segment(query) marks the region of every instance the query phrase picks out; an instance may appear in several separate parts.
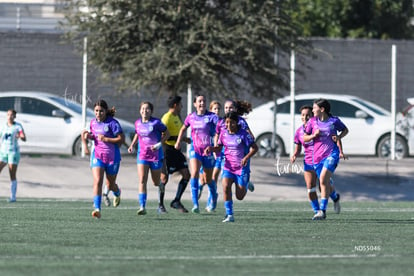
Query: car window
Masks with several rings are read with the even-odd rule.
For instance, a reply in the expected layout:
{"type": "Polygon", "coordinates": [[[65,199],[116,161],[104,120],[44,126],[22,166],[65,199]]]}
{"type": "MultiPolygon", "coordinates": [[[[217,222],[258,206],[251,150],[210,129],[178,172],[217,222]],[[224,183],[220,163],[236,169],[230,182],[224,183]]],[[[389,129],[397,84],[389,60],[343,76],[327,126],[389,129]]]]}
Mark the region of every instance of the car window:
{"type": "Polygon", "coordinates": [[[0,111],[4,111],[6,112],[10,109],[16,109],[14,104],[15,98],[13,97],[1,97],[0,104],[0,111]]]}
{"type": "Polygon", "coordinates": [[[352,105],[342,101],[334,100],[329,100],[329,102],[331,106],[331,114],[335,116],[342,117],[356,118],[356,111],[359,110],[358,108],[352,105]]]}
{"type": "Polygon", "coordinates": [[[26,97],[21,97],[20,100],[21,112],[24,113],[28,114],[44,116],[48,116],[52,117],[52,111],[58,109],[57,107],[46,102],[38,99],[26,97]]]}
{"type": "MultiPolygon", "coordinates": [[[[311,108],[313,104],[313,100],[309,100],[303,99],[301,100],[296,100],[295,103],[295,114],[300,114],[299,110],[302,106],[307,105],[311,106],[311,108]]],[[[284,113],[289,114],[290,112],[290,101],[288,101],[278,105],[277,113],[284,113]]],[[[273,113],[273,106],[271,109],[273,113]]]]}
{"type": "MultiPolygon", "coordinates": [[[[79,114],[82,114],[82,107],[79,103],[64,99],[65,98],[55,97],[49,97],[53,100],[69,108],[75,112],[79,114]]],[[[95,116],[93,110],[89,109],[86,110],[88,116],[93,117],[95,116]]]]}

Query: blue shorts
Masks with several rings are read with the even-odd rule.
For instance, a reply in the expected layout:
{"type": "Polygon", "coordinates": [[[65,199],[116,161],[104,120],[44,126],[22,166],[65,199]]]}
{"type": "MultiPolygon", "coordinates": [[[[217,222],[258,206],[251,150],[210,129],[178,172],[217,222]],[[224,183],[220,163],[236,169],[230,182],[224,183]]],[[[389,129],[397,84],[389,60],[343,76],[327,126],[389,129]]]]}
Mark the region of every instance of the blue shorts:
{"type": "Polygon", "coordinates": [[[197,153],[193,150],[191,150],[189,151],[190,159],[196,159],[200,161],[203,167],[209,169],[213,168],[215,164],[215,160],[213,155],[206,156],[202,156],[197,153]]]}
{"type": "Polygon", "coordinates": [[[149,161],[137,159],[137,164],[139,164],[148,165],[151,170],[157,170],[162,168],[163,164],[163,160],[155,161],[149,161]]]}
{"type": "Polygon", "coordinates": [[[105,163],[99,159],[98,159],[93,156],[91,156],[91,168],[99,167],[105,169],[105,173],[109,175],[114,175],[118,174],[120,163],[120,159],[118,162],[114,162],[109,164],[105,163]]]}
{"type": "Polygon", "coordinates": [[[314,171],[315,170],[313,165],[312,165],[305,163],[305,160],[304,162],[304,171],[314,171]]]}
{"type": "Polygon", "coordinates": [[[319,179],[323,168],[325,168],[331,172],[333,174],[339,162],[339,151],[334,151],[332,154],[327,157],[317,164],[314,165],[314,169],[319,179]]]}
{"type": "Polygon", "coordinates": [[[0,153],[0,161],[4,163],[18,165],[19,163],[20,157],[20,153],[18,152],[13,152],[3,153],[4,152],[0,153]]]}
{"type": "Polygon", "coordinates": [[[222,168],[224,164],[224,157],[225,159],[224,155],[222,155],[218,157],[215,160],[215,162],[214,167],[219,169],[223,169],[222,168]]]}
{"type": "Polygon", "coordinates": [[[246,167],[247,168],[243,168],[241,175],[237,175],[227,170],[223,170],[223,172],[222,177],[225,178],[233,179],[236,184],[245,188],[247,188],[250,178],[250,173],[248,168],[246,167]]]}

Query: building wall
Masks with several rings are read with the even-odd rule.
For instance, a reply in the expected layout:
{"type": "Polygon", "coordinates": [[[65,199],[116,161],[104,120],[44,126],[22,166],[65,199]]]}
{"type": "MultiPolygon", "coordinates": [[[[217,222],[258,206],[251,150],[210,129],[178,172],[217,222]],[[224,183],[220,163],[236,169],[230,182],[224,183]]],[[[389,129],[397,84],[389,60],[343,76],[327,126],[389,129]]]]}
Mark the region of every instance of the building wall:
{"type": "MultiPolygon", "coordinates": [[[[303,74],[296,74],[296,94],[317,92],[355,95],[374,102],[389,110],[391,105],[391,46],[394,42],[397,46],[398,63],[397,68],[397,110],[402,109],[406,104],[406,97],[414,97],[413,89],[414,85],[414,41],[343,40],[314,39],[313,44],[317,58],[305,57],[297,57],[296,69],[303,74]],[[306,60],[306,67],[301,65],[300,60],[306,60]]],[[[80,102],[82,91],[82,56],[74,50],[73,46],[63,42],[59,33],[4,31],[0,33],[0,91],[20,90],[43,91],[71,98],[80,102]]],[[[92,107],[94,102],[99,98],[107,100],[108,104],[116,107],[118,116],[133,122],[139,115],[138,109],[140,101],[149,100],[155,104],[155,116],[159,116],[166,111],[166,97],[157,95],[133,92],[118,93],[110,84],[106,84],[99,80],[97,72],[89,66],[87,83],[88,93],[88,106],[92,107]]],[[[258,99],[248,95],[240,95],[240,98],[250,100],[255,106],[268,100],[258,99]]],[[[290,91],[284,91],[283,94],[288,95],[290,91]]],[[[186,100],[185,90],[182,98],[186,100]]]]}

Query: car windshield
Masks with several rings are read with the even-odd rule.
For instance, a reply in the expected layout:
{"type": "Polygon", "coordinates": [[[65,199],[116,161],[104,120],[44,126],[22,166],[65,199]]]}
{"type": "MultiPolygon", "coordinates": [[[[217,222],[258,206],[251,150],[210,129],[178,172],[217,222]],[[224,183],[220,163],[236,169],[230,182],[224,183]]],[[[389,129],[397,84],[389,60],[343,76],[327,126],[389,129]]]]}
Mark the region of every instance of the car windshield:
{"type": "Polygon", "coordinates": [[[374,105],[358,99],[353,99],[353,101],[354,101],[365,107],[379,115],[385,116],[389,116],[389,112],[386,110],[379,106],[374,105]]]}
{"type": "MultiPolygon", "coordinates": [[[[75,112],[79,114],[82,114],[82,106],[78,103],[62,98],[58,97],[51,97],[49,98],[69,108],[75,112]]],[[[87,116],[95,117],[93,116],[95,116],[92,110],[88,108],[87,111],[87,116]]]]}

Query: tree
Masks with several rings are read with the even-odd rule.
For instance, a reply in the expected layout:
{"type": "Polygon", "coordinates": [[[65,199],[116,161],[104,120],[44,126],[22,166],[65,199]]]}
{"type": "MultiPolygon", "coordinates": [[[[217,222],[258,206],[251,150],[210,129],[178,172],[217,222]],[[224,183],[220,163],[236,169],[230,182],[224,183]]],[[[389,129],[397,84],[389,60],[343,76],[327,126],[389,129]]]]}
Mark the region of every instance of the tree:
{"type": "Polygon", "coordinates": [[[253,0],[235,0],[231,1],[217,0],[129,0],[116,1],[91,0],[87,1],[75,1],[68,10],[66,17],[68,30],[66,37],[79,46],[83,36],[88,36],[88,56],[90,63],[98,67],[105,77],[116,81],[121,89],[149,90],[175,94],[185,91],[189,82],[198,93],[236,98],[239,91],[251,93],[259,97],[273,98],[275,87],[287,88],[289,68],[283,65],[275,66],[273,57],[276,48],[281,56],[290,54],[291,48],[300,53],[307,53],[311,48],[307,41],[299,37],[298,26],[293,25],[287,14],[281,10],[277,16],[276,9],[279,1],[253,0]]]}
{"type": "Polygon", "coordinates": [[[328,37],[351,38],[402,39],[409,39],[414,37],[413,27],[411,21],[414,15],[413,4],[413,0],[366,0],[362,1],[358,0],[284,0],[284,7],[289,15],[295,20],[296,24],[303,26],[302,35],[308,37],[328,37]]]}

